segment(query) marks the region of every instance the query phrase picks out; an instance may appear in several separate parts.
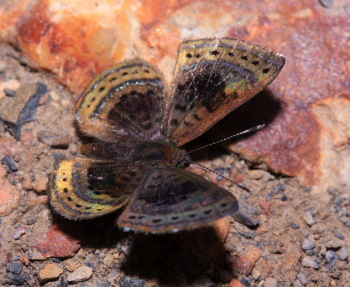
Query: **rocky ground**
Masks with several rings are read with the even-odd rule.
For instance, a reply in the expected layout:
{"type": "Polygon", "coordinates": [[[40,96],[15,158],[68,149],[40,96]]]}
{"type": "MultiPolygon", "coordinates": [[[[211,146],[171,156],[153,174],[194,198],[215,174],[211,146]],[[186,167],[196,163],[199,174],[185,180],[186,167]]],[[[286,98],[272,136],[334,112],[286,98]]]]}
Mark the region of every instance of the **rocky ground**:
{"type": "MultiPolygon", "coordinates": [[[[248,206],[252,219],[261,221],[258,227],[250,228],[235,221],[232,217],[223,219],[211,227],[160,236],[128,233],[120,231],[114,223],[117,213],[97,220],[76,222],[68,221],[53,213],[46,194],[48,176],[62,159],[76,156],[81,141],[75,131],[73,123],[73,102],[71,93],[55,81],[51,74],[34,70],[22,63],[18,54],[11,48],[2,46],[0,63],[3,82],[1,90],[6,89],[0,104],[3,118],[14,121],[21,115],[28,100],[38,93],[38,87],[46,87],[37,102],[36,112],[31,121],[23,124],[21,130],[14,133],[8,124],[1,123],[0,151],[2,155],[2,164],[0,168],[1,199],[0,208],[1,214],[0,285],[45,286],[230,286],[346,286],[350,283],[350,274],[348,261],[350,228],[349,200],[344,189],[327,188],[324,192],[326,200],[312,195],[312,187],[302,187],[296,179],[271,173],[247,163],[228,151],[225,146],[213,146],[210,150],[202,151],[194,159],[252,189],[254,193],[250,195],[212,173],[204,173],[199,169],[195,170],[236,194],[240,201],[248,206]],[[4,86],[10,82],[15,86],[4,86]]],[[[225,120],[207,134],[196,141],[197,146],[209,142],[212,137],[218,138],[227,124],[225,120]]]]}

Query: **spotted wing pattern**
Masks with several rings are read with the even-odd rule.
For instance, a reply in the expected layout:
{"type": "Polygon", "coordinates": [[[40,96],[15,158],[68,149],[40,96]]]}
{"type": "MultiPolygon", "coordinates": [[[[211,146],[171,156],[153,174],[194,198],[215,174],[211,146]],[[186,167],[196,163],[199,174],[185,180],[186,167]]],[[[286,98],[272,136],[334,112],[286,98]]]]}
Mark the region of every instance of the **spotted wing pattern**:
{"type": "Polygon", "coordinates": [[[283,67],[285,60],[283,56],[263,47],[247,43],[239,40],[225,39],[218,38],[189,41],[182,43],[179,50],[172,88],[172,99],[168,113],[168,127],[167,134],[170,139],[180,146],[196,138],[233,110],[250,99],[275,79],[283,67]]]}
{"type": "Polygon", "coordinates": [[[82,95],[76,106],[76,120],[81,131],[87,135],[109,142],[124,140],[126,138],[134,138],[140,140],[151,140],[159,137],[163,118],[164,108],[166,104],[164,94],[163,76],[158,70],[148,63],[139,59],[135,59],[112,67],[108,69],[95,79],[82,95]]]}
{"type": "Polygon", "coordinates": [[[134,191],[138,188],[146,173],[145,168],[139,165],[122,164],[114,161],[99,160],[95,160],[84,158],[74,158],[76,159],[63,161],[58,170],[51,174],[50,185],[50,200],[51,204],[58,213],[69,219],[85,219],[92,218],[104,215],[114,211],[122,207],[129,202],[130,198],[134,191]]]}
{"type": "Polygon", "coordinates": [[[174,167],[166,167],[164,168],[156,169],[147,176],[142,184],[135,194],[126,208],[118,219],[118,225],[125,228],[146,232],[159,233],[193,228],[210,223],[224,216],[235,213],[238,209],[238,204],[236,198],[228,191],[204,179],[200,176],[185,170],[174,167]]]}

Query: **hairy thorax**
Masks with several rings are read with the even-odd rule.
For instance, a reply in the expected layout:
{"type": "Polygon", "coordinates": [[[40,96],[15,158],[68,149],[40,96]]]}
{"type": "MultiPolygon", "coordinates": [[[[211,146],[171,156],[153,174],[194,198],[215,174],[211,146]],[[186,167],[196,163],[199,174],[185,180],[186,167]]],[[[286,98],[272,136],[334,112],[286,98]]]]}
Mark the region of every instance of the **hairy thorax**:
{"type": "Polygon", "coordinates": [[[142,142],[136,146],[135,151],[131,157],[133,161],[139,161],[144,162],[151,165],[155,165],[159,166],[164,165],[170,165],[179,167],[183,168],[189,165],[191,161],[186,151],[175,146],[175,144],[164,142],[156,142],[149,141],[145,142],[142,142]]]}

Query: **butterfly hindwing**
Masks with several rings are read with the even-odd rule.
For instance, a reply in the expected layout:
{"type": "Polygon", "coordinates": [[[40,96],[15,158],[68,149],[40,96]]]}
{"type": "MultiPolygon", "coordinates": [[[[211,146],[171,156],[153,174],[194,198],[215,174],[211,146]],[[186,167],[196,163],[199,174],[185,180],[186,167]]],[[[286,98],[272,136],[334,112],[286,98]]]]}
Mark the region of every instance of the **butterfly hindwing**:
{"type": "Polygon", "coordinates": [[[61,163],[57,171],[52,174],[50,180],[50,200],[51,204],[58,213],[69,219],[84,219],[97,217],[114,211],[124,206],[130,200],[130,196],[138,187],[142,181],[145,174],[145,170],[142,166],[130,165],[103,160],[95,160],[83,158],[76,158],[72,160],[66,160],[61,163]]]}
{"type": "Polygon", "coordinates": [[[284,64],[284,57],[266,48],[237,40],[218,38],[187,41],[180,45],[172,89],[172,98],[168,114],[168,123],[167,134],[170,139],[180,146],[196,138],[233,110],[251,98],[274,80],[281,70],[284,64]]]}
{"type": "Polygon", "coordinates": [[[193,228],[210,223],[226,215],[235,213],[238,209],[238,204],[236,198],[228,191],[204,179],[200,176],[185,170],[174,167],[166,167],[155,169],[148,174],[126,208],[118,219],[118,225],[122,227],[140,231],[158,233],[193,228]]]}
{"type": "Polygon", "coordinates": [[[107,142],[117,141],[125,138],[133,138],[141,140],[148,140],[159,137],[159,133],[162,123],[165,103],[163,79],[162,74],[150,64],[139,59],[135,59],[109,68],[96,78],[85,91],[76,105],[76,120],[81,131],[86,134],[107,142]]]}

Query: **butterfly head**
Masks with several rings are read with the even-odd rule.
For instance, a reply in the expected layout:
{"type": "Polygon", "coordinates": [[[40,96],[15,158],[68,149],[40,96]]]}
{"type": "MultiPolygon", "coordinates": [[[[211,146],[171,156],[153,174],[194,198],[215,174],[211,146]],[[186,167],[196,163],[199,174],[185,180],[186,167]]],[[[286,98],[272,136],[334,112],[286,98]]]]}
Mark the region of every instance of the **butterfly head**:
{"type": "Polygon", "coordinates": [[[180,168],[185,168],[189,166],[192,161],[186,150],[177,148],[174,153],[173,158],[172,164],[180,168]]]}

